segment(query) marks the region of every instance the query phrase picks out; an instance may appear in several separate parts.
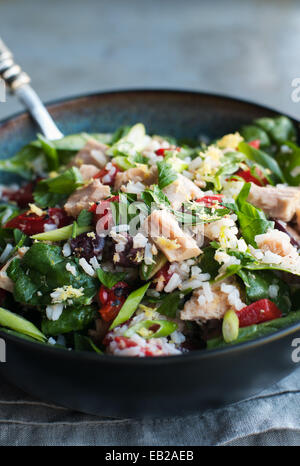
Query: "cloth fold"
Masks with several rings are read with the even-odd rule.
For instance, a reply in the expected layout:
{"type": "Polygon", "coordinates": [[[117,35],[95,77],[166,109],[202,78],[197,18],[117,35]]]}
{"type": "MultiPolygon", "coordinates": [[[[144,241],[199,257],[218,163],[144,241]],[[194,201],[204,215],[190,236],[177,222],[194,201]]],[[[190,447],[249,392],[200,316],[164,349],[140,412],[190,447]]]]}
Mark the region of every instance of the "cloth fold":
{"type": "Polygon", "coordinates": [[[194,414],[183,417],[144,419],[119,419],[93,416],[80,413],[49,403],[38,401],[0,379],[0,445],[83,445],[130,446],[139,445],[162,446],[229,445],[300,445],[300,367],[291,375],[254,397],[219,409],[212,409],[199,413],[196,409],[194,414]]]}

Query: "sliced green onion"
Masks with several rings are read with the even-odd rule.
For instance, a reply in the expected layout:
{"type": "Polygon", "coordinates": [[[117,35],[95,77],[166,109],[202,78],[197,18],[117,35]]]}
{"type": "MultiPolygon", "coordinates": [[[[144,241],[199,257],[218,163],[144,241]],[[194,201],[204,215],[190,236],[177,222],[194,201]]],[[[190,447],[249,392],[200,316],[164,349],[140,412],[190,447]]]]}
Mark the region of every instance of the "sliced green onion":
{"type": "Polygon", "coordinates": [[[134,325],[130,327],[124,334],[125,337],[130,337],[137,333],[145,339],[166,337],[173,333],[178,327],[176,323],[166,320],[145,320],[134,325]],[[157,325],[160,326],[158,330],[154,332],[150,328],[157,325]]]}
{"type": "MultiPolygon", "coordinates": [[[[42,233],[36,234],[30,237],[33,238],[31,239],[42,241],[53,241],[53,242],[66,240],[72,237],[73,231],[73,224],[57,229],[42,233]]],[[[82,233],[86,232],[91,231],[92,227],[90,226],[77,226],[76,232],[76,236],[80,235],[82,233]]]]}
{"type": "Polygon", "coordinates": [[[237,314],[232,310],[228,310],[225,314],[223,319],[222,330],[223,337],[225,342],[229,343],[237,339],[239,334],[239,320],[237,314]]]}
{"type": "Polygon", "coordinates": [[[119,167],[121,169],[125,171],[131,168],[132,168],[136,166],[130,162],[129,161],[126,156],[117,156],[112,159],[112,163],[113,163],[119,167]]]}
{"type": "Polygon", "coordinates": [[[11,312],[3,308],[0,308],[0,325],[29,336],[39,341],[43,342],[47,340],[46,336],[36,327],[32,323],[21,316],[11,312]]]}
{"type": "Polygon", "coordinates": [[[133,315],[144,296],[147,290],[150,285],[150,282],[143,286],[129,294],[129,295],[124,303],[117,316],[112,323],[109,329],[111,330],[117,326],[127,321],[133,315]]]}

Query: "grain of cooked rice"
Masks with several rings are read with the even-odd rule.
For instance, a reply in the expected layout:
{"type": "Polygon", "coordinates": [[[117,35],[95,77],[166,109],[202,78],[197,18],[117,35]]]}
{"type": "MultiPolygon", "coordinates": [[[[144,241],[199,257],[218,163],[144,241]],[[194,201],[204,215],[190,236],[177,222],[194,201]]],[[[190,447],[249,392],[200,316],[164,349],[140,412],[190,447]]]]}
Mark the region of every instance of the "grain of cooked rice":
{"type": "Polygon", "coordinates": [[[48,319],[54,321],[58,320],[61,315],[63,311],[63,305],[62,303],[58,303],[56,304],[48,305],[46,308],[46,315],[48,319]]]}
{"type": "Polygon", "coordinates": [[[182,281],[180,277],[177,273],[174,273],[169,280],[167,284],[164,288],[165,293],[169,293],[173,291],[180,285],[182,281]]]}
{"type": "Polygon", "coordinates": [[[85,258],[80,258],[79,260],[79,264],[82,268],[86,274],[92,277],[96,276],[95,275],[95,271],[93,267],[87,262],[85,258]]]}
{"type": "Polygon", "coordinates": [[[62,248],[62,252],[64,256],[64,257],[68,257],[72,254],[70,245],[67,241],[62,248]]]}

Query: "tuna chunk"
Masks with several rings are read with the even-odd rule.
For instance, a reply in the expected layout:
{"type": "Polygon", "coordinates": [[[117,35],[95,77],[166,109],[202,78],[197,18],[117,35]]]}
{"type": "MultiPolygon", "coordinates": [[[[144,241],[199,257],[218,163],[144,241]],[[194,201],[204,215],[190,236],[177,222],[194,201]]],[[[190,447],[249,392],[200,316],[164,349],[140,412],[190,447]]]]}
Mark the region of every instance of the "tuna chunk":
{"type": "Polygon", "coordinates": [[[169,212],[165,210],[155,210],[146,218],[144,225],[144,229],[148,235],[156,245],[164,254],[170,262],[178,261],[178,262],[186,260],[190,258],[198,256],[202,251],[198,247],[194,239],[180,228],[174,216],[169,212]]]}
{"type": "MultiPolygon", "coordinates": [[[[297,221],[300,217],[300,189],[296,187],[276,186],[277,187],[270,186],[264,187],[260,187],[252,183],[248,199],[249,202],[257,207],[262,209],[267,215],[287,222],[291,221],[297,213],[297,221]]],[[[300,226],[300,219],[299,223],[300,226]]]]}
{"type": "Polygon", "coordinates": [[[143,183],[145,185],[149,186],[152,184],[157,183],[157,167],[155,166],[149,169],[146,165],[144,166],[134,167],[122,172],[117,173],[114,188],[115,191],[118,191],[130,181],[134,183],[139,182],[143,183]]]}
{"type": "Polygon", "coordinates": [[[87,181],[91,179],[98,173],[99,173],[99,168],[94,165],[88,164],[84,164],[80,166],[79,170],[81,174],[84,181],[87,181]]]}
{"type": "Polygon", "coordinates": [[[172,206],[175,210],[179,209],[183,202],[202,197],[203,195],[202,191],[195,184],[195,183],[186,177],[180,174],[179,173],[177,179],[172,183],[164,188],[163,189],[164,194],[167,196],[172,206]]]}
{"type": "Polygon", "coordinates": [[[182,320],[198,320],[202,322],[206,322],[212,319],[222,319],[226,311],[230,309],[239,310],[241,309],[246,305],[241,301],[239,288],[235,286],[235,282],[230,280],[211,285],[207,282],[203,284],[203,287],[195,290],[191,299],[185,303],[184,308],[179,315],[182,320]]]}
{"type": "Polygon", "coordinates": [[[89,139],[86,144],[76,155],[71,161],[68,166],[77,166],[79,167],[84,164],[90,164],[95,166],[99,169],[104,167],[109,160],[109,158],[106,154],[106,150],[109,149],[107,145],[99,142],[94,139],[89,139]]]}
{"type": "Polygon", "coordinates": [[[101,183],[99,179],[95,179],[88,185],[76,190],[68,199],[64,207],[67,214],[72,216],[76,218],[83,209],[89,209],[92,204],[96,202],[106,198],[110,196],[110,187],[101,183]]]}
{"type": "Polygon", "coordinates": [[[255,236],[255,240],[258,246],[263,252],[270,251],[275,254],[279,255],[283,257],[290,255],[298,255],[297,250],[291,245],[290,238],[287,234],[276,229],[275,230],[270,231],[265,234],[255,236]]]}

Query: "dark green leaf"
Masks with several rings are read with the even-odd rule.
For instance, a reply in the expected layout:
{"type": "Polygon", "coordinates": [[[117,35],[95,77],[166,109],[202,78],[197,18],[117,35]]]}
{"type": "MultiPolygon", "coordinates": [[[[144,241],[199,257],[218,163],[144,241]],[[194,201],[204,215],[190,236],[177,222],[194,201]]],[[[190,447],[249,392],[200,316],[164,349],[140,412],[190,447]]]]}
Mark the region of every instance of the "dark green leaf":
{"type": "Polygon", "coordinates": [[[251,187],[251,183],[245,183],[238,196],[236,199],[238,221],[239,221],[241,232],[243,237],[247,243],[253,245],[251,246],[257,247],[255,240],[255,236],[261,234],[266,233],[267,230],[274,227],[274,222],[269,221],[267,220],[263,211],[253,206],[253,205],[246,201],[251,187]]]}
{"type": "Polygon", "coordinates": [[[269,299],[274,302],[281,311],[286,314],[291,310],[291,298],[289,286],[273,272],[269,270],[263,270],[257,271],[242,269],[237,272],[238,276],[244,281],[247,298],[251,303],[263,299],[269,299]],[[270,295],[270,285],[274,285],[278,287],[278,291],[277,296],[270,295]]]}
{"type": "Polygon", "coordinates": [[[244,138],[246,142],[250,142],[254,140],[259,140],[260,142],[260,146],[262,147],[269,146],[271,143],[270,139],[266,131],[258,126],[254,125],[246,125],[241,128],[240,133],[244,138]]]}
{"type": "Polygon", "coordinates": [[[245,154],[249,159],[253,160],[259,164],[263,167],[269,169],[271,173],[270,176],[275,178],[276,182],[285,182],[285,179],[280,167],[275,159],[266,153],[260,150],[256,149],[252,147],[248,144],[244,142],[241,142],[238,147],[239,151],[245,154]]]}
{"type": "Polygon", "coordinates": [[[64,309],[59,319],[55,321],[49,320],[45,317],[43,318],[41,328],[42,328],[42,332],[48,336],[55,336],[73,331],[79,331],[85,329],[88,325],[92,323],[95,318],[97,314],[97,307],[94,305],[84,305],[80,306],[71,306],[64,309]]]}
{"type": "Polygon", "coordinates": [[[105,271],[99,267],[97,270],[97,275],[101,283],[106,287],[110,289],[117,283],[120,281],[124,280],[126,274],[121,272],[117,273],[118,272],[113,273],[111,272],[105,271]]]}

